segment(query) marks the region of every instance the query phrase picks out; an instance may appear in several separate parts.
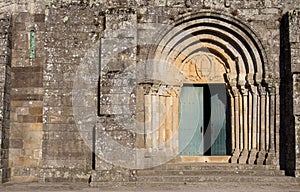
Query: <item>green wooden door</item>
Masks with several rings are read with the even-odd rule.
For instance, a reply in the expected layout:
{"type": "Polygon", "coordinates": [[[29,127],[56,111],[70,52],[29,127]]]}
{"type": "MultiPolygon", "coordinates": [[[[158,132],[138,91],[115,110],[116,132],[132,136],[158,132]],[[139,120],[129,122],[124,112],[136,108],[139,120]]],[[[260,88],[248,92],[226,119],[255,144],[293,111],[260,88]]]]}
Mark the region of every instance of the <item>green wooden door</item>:
{"type": "Polygon", "coordinates": [[[220,94],[216,94],[211,96],[211,116],[210,120],[211,122],[210,126],[211,132],[211,155],[215,156],[222,155],[226,155],[226,107],[222,101],[220,94]]]}
{"type": "Polygon", "coordinates": [[[212,84],[208,85],[184,85],[182,88],[179,101],[179,155],[184,156],[192,156],[211,155],[218,156],[227,154],[227,133],[227,95],[225,86],[221,84],[212,84]]]}
{"type": "Polygon", "coordinates": [[[181,92],[179,102],[179,155],[186,156],[196,156],[203,155],[203,96],[203,87],[187,86],[183,86],[181,92]]]}

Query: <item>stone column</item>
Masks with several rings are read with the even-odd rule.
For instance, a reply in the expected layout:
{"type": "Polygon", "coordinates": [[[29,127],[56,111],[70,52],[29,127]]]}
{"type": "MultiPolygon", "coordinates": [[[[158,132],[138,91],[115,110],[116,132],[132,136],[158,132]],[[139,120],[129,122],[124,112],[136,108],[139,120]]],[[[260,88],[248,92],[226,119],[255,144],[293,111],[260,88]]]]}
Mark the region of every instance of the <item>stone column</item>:
{"type": "Polygon", "coordinates": [[[270,108],[269,115],[270,121],[269,119],[270,124],[269,125],[270,129],[269,140],[269,151],[271,151],[275,152],[275,141],[274,132],[276,127],[275,126],[275,119],[276,103],[275,99],[276,95],[275,91],[275,87],[272,87],[269,92],[270,92],[269,98],[270,100],[270,108]]]}
{"type": "Polygon", "coordinates": [[[274,133],[276,128],[275,123],[276,107],[276,103],[275,99],[276,93],[275,85],[268,88],[270,95],[269,93],[269,97],[270,103],[269,101],[270,106],[269,117],[270,118],[269,123],[270,130],[269,128],[269,144],[268,142],[269,147],[266,160],[266,164],[268,165],[272,164],[276,164],[275,157],[275,135],[274,133]]]}
{"type": "Polygon", "coordinates": [[[275,139],[275,151],[278,164],[279,166],[280,144],[280,110],[281,112],[280,105],[280,91],[279,84],[276,84],[275,87],[276,91],[275,104],[276,108],[275,113],[276,113],[275,120],[275,131],[274,135],[275,139]]]}
{"type": "Polygon", "coordinates": [[[237,163],[240,155],[240,123],[239,119],[240,115],[239,111],[240,107],[240,103],[239,92],[236,86],[231,88],[232,92],[232,96],[233,104],[231,108],[232,110],[233,121],[232,122],[232,130],[234,133],[235,146],[234,151],[231,158],[231,163],[237,163]]]}
{"type": "Polygon", "coordinates": [[[251,92],[251,88],[248,89],[250,89],[248,95],[248,110],[247,108],[248,116],[247,118],[248,122],[248,144],[249,146],[248,145],[249,152],[252,148],[252,146],[253,126],[252,118],[253,112],[253,96],[251,92]]]}
{"type": "Polygon", "coordinates": [[[260,103],[260,127],[259,134],[260,132],[259,143],[259,149],[258,156],[257,161],[256,159],[257,164],[262,164],[264,163],[266,154],[265,149],[265,131],[266,121],[265,123],[266,117],[266,92],[265,88],[260,85],[259,86],[258,91],[259,89],[260,103]]]}
{"type": "Polygon", "coordinates": [[[152,123],[151,125],[152,119],[152,112],[151,99],[151,95],[148,94],[144,96],[145,106],[145,110],[144,108],[145,114],[145,138],[146,142],[145,146],[147,150],[151,153],[153,149],[152,136],[152,123]]]}
{"type": "Polygon", "coordinates": [[[230,116],[231,126],[230,127],[231,131],[230,129],[231,135],[231,150],[233,151],[231,151],[233,154],[237,146],[236,145],[235,134],[236,136],[235,131],[235,123],[234,119],[235,121],[234,110],[234,104],[235,100],[234,98],[234,94],[230,93],[230,116]]]}
{"type": "Polygon", "coordinates": [[[266,152],[269,151],[270,137],[270,106],[271,108],[270,103],[270,94],[268,88],[266,88],[266,110],[265,121],[266,125],[265,134],[265,146],[266,152]]]}
{"type": "Polygon", "coordinates": [[[159,114],[158,116],[159,110],[159,97],[156,95],[151,95],[151,112],[152,118],[151,125],[152,135],[151,133],[152,139],[152,143],[153,151],[154,153],[158,151],[159,136],[158,132],[159,124],[159,114]]]}
{"type": "Polygon", "coordinates": [[[251,104],[249,109],[252,113],[252,115],[250,119],[249,117],[250,122],[249,124],[251,128],[249,131],[251,134],[252,135],[249,139],[251,143],[251,148],[250,155],[248,160],[248,164],[254,164],[255,160],[256,160],[257,150],[257,128],[258,130],[257,123],[257,118],[259,117],[257,114],[258,109],[257,106],[257,99],[258,95],[256,86],[252,85],[250,87],[252,97],[251,102],[251,104]]]}
{"type": "Polygon", "coordinates": [[[258,90],[259,89],[257,86],[257,106],[256,104],[257,112],[257,128],[256,143],[257,151],[261,150],[260,149],[260,130],[261,124],[260,120],[261,118],[261,114],[260,110],[261,100],[258,90]]]}
{"type": "Polygon", "coordinates": [[[166,114],[167,116],[166,109],[166,105],[167,107],[166,101],[166,97],[162,95],[160,95],[159,98],[159,110],[157,116],[158,114],[159,122],[158,132],[159,134],[159,150],[161,151],[165,151],[166,149],[165,143],[166,137],[166,114]]]}
{"type": "Polygon", "coordinates": [[[239,122],[239,138],[240,150],[242,151],[244,148],[243,131],[243,100],[242,95],[239,91],[239,96],[238,94],[239,100],[238,114],[239,122]]]}
{"type": "Polygon", "coordinates": [[[180,90],[179,87],[174,87],[172,92],[172,96],[173,112],[173,138],[174,136],[173,141],[174,153],[177,154],[178,154],[179,150],[178,149],[178,131],[179,119],[178,115],[179,109],[179,94],[180,90]]]}
{"type": "Polygon", "coordinates": [[[242,136],[243,144],[243,149],[241,155],[239,159],[239,163],[241,164],[245,164],[247,162],[249,151],[249,143],[248,130],[249,132],[248,125],[248,91],[243,85],[241,88],[242,101],[241,104],[242,104],[240,108],[241,112],[241,116],[243,133],[243,138],[242,136]]]}
{"type": "Polygon", "coordinates": [[[167,152],[168,154],[172,153],[173,143],[172,144],[173,130],[173,109],[172,98],[173,97],[169,96],[167,97],[166,98],[166,122],[165,139],[167,152]]]}

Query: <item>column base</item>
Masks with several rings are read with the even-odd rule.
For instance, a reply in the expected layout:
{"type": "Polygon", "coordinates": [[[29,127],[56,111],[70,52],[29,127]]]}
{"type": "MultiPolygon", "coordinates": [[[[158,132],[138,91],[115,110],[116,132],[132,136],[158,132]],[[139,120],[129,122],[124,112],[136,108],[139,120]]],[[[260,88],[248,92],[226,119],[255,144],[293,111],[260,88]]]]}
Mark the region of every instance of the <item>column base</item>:
{"type": "Polygon", "coordinates": [[[244,149],[241,154],[238,160],[238,163],[241,164],[246,164],[248,159],[249,151],[244,149]]]}
{"type": "Polygon", "coordinates": [[[294,176],[297,178],[300,178],[300,170],[295,170],[294,172],[294,176]]]}
{"type": "Polygon", "coordinates": [[[274,153],[275,152],[269,152],[266,154],[266,158],[265,163],[267,165],[276,165],[277,164],[276,161],[276,157],[274,153]]]}
{"type": "Polygon", "coordinates": [[[265,164],[266,156],[266,152],[264,151],[259,151],[258,154],[258,156],[255,163],[259,165],[261,165],[265,164]]]}
{"type": "Polygon", "coordinates": [[[240,155],[240,151],[239,150],[235,150],[233,153],[231,158],[230,159],[230,163],[238,163],[238,160],[240,155]]]}
{"type": "Polygon", "coordinates": [[[248,157],[247,163],[250,164],[254,164],[257,156],[257,150],[253,149],[250,151],[249,159],[248,157]]]}

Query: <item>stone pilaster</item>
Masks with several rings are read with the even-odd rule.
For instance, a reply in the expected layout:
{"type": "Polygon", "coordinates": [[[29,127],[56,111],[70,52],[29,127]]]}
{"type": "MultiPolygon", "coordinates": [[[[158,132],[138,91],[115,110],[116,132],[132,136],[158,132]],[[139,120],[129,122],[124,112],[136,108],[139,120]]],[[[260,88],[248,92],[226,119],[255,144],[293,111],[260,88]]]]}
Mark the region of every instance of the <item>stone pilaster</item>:
{"type": "Polygon", "coordinates": [[[252,97],[251,102],[250,109],[253,109],[249,111],[252,114],[249,119],[249,124],[251,128],[250,127],[249,132],[251,132],[252,137],[249,137],[249,139],[251,143],[251,148],[248,160],[247,159],[248,164],[254,164],[255,161],[257,156],[257,129],[258,131],[257,121],[258,117],[257,112],[258,112],[257,103],[258,98],[257,87],[253,85],[250,85],[250,89],[252,97]]]}
{"type": "Polygon", "coordinates": [[[276,112],[276,86],[278,86],[274,84],[273,86],[269,86],[268,88],[269,94],[269,101],[270,99],[269,107],[270,111],[269,116],[270,118],[269,123],[270,121],[269,128],[269,147],[266,159],[266,165],[275,165],[277,164],[276,160],[275,147],[276,137],[275,139],[276,126],[275,122],[276,112]]]}
{"type": "Polygon", "coordinates": [[[285,159],[285,167],[287,175],[295,175],[296,177],[300,177],[300,118],[300,106],[299,102],[300,78],[300,62],[299,58],[300,48],[300,38],[299,40],[300,32],[300,9],[297,10],[291,10],[283,17],[281,27],[281,53],[282,57],[281,60],[282,80],[281,105],[281,125],[283,125],[281,133],[280,132],[281,136],[284,136],[284,144],[281,140],[281,147],[284,151],[281,152],[281,157],[285,159]]]}
{"type": "Polygon", "coordinates": [[[240,145],[239,140],[240,142],[239,133],[239,118],[238,120],[239,112],[239,95],[238,90],[235,86],[234,83],[231,87],[231,110],[232,122],[231,126],[232,136],[232,143],[233,141],[232,149],[233,151],[232,156],[230,160],[231,163],[237,163],[240,153],[240,145]]]}
{"type": "Polygon", "coordinates": [[[241,116],[243,135],[242,139],[243,143],[243,149],[239,158],[238,162],[241,164],[246,164],[247,160],[248,160],[249,150],[249,141],[250,141],[248,136],[249,132],[248,125],[248,91],[243,85],[240,90],[241,92],[242,101],[240,106],[241,116]]]}
{"type": "Polygon", "coordinates": [[[0,14],[0,20],[1,24],[0,33],[0,88],[0,99],[1,97],[0,106],[0,183],[9,181],[10,177],[10,170],[8,161],[9,147],[9,129],[10,107],[10,88],[11,76],[10,77],[11,62],[11,15],[7,13],[2,13],[4,14],[0,14]]]}
{"type": "Polygon", "coordinates": [[[258,156],[256,160],[256,164],[264,164],[264,163],[266,156],[266,145],[265,140],[266,128],[265,130],[266,124],[266,91],[264,86],[263,88],[260,84],[258,87],[258,90],[260,98],[260,102],[259,106],[260,114],[259,119],[260,117],[259,138],[259,149],[258,156]]]}
{"type": "Polygon", "coordinates": [[[295,169],[294,174],[296,177],[300,177],[300,62],[299,58],[300,52],[300,37],[299,39],[300,33],[300,10],[294,10],[289,12],[289,27],[290,31],[289,34],[290,40],[291,62],[291,70],[293,77],[293,112],[295,123],[295,169]]]}
{"type": "Polygon", "coordinates": [[[9,114],[10,108],[10,92],[11,76],[10,77],[11,62],[11,15],[7,13],[2,13],[4,14],[0,14],[0,20],[1,24],[0,31],[0,86],[0,99],[1,97],[0,104],[0,184],[9,181],[10,177],[9,156],[9,126],[10,112],[9,114]]]}
{"type": "Polygon", "coordinates": [[[230,116],[231,122],[231,143],[232,155],[230,159],[230,162],[233,163],[237,163],[238,158],[240,153],[239,150],[239,144],[238,142],[239,140],[236,135],[237,135],[236,131],[236,127],[237,125],[235,121],[235,108],[237,96],[236,91],[232,91],[236,89],[232,89],[234,88],[230,89],[230,104],[231,118],[230,116]]]}

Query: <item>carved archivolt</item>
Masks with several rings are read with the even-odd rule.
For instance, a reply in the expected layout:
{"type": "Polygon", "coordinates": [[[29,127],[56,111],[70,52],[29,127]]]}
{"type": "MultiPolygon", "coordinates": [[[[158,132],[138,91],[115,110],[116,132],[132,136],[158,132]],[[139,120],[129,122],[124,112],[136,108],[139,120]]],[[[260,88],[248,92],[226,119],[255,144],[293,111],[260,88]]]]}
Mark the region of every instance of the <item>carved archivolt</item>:
{"type": "MultiPolygon", "coordinates": [[[[145,95],[172,96],[176,99],[180,93],[172,94],[171,91],[174,87],[180,88],[184,83],[225,83],[229,97],[231,120],[231,143],[232,155],[231,162],[258,164],[273,162],[274,154],[278,154],[279,144],[275,142],[279,132],[279,126],[276,122],[276,111],[278,111],[275,101],[279,99],[277,93],[278,85],[269,79],[268,71],[266,69],[267,60],[262,46],[259,39],[251,29],[242,23],[227,16],[211,13],[200,13],[185,17],[177,22],[173,29],[167,31],[158,44],[159,44],[151,54],[151,58],[156,61],[166,63],[166,66],[156,65],[150,66],[152,72],[156,72],[160,71],[160,74],[168,74],[168,67],[177,72],[167,76],[168,80],[161,84],[154,83],[150,85],[152,92],[145,92],[145,95]],[[175,79],[178,81],[171,81],[175,79]]],[[[157,77],[154,75],[148,75],[148,77],[157,77]]],[[[158,80],[154,78],[150,81],[158,80]]]]}

